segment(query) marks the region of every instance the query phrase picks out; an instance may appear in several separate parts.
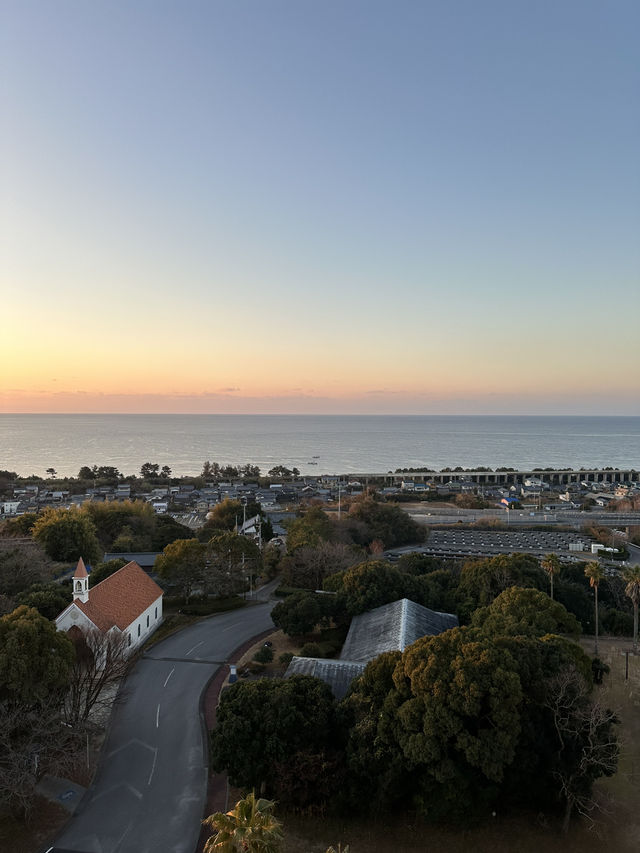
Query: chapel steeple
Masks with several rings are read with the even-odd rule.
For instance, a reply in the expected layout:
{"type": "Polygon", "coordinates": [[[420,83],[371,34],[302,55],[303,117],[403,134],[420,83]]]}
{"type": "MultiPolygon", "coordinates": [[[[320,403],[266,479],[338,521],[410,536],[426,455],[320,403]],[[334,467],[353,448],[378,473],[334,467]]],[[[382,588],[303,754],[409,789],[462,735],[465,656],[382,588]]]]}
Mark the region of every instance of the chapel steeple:
{"type": "Polygon", "coordinates": [[[77,599],[84,603],[88,602],[89,594],[89,576],[82,557],[80,557],[75,571],[73,577],[73,597],[75,601],[77,599]]]}

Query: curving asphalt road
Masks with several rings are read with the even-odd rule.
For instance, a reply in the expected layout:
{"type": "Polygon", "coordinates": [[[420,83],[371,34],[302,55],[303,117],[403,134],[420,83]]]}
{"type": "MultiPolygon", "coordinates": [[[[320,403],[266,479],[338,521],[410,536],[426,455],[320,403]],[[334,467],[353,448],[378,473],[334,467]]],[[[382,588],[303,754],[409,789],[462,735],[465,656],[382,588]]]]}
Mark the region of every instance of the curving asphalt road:
{"type": "Polygon", "coordinates": [[[274,603],[264,603],[212,617],[187,628],[157,644],[137,663],[126,683],[112,716],[110,729],[95,779],[76,812],[57,840],[55,848],[86,853],[193,853],[197,845],[206,797],[208,768],[204,726],[200,711],[200,698],[208,682],[239,645],[273,626],[270,613],[274,603]]]}

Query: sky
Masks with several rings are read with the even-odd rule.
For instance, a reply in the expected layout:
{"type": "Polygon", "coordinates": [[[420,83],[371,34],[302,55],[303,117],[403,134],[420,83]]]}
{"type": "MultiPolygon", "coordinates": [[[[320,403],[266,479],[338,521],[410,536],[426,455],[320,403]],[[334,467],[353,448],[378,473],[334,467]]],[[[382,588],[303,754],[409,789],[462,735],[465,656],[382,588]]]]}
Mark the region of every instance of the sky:
{"type": "Polygon", "coordinates": [[[492,414],[640,414],[640,62],[637,49],[640,7],[636,0],[346,0],[94,0],[2,0],[0,7],[0,233],[0,412],[132,412],[492,414]]]}

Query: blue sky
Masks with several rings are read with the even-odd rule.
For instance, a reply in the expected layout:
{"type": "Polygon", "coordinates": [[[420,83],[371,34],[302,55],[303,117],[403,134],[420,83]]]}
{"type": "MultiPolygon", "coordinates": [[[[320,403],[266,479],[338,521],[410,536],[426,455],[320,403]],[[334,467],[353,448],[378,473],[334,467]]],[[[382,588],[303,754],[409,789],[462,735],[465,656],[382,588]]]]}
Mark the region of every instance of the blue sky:
{"type": "Polygon", "coordinates": [[[638,3],[627,2],[141,2],[4,2],[2,14],[2,229],[7,238],[1,272],[9,327],[0,342],[0,411],[246,411],[602,413],[640,414],[640,361],[637,344],[640,256],[638,3]]]}

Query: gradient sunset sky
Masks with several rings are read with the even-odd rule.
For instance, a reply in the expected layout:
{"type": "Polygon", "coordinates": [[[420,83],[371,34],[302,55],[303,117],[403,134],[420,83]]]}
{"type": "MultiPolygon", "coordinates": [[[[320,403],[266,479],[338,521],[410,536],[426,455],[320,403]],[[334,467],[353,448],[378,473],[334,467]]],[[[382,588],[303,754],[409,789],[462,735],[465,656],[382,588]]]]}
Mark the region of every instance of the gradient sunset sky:
{"type": "Polygon", "coordinates": [[[2,64],[0,156],[1,180],[0,412],[163,412],[640,414],[640,3],[621,0],[384,0],[182,0],[3,0],[0,23],[2,64]]]}

